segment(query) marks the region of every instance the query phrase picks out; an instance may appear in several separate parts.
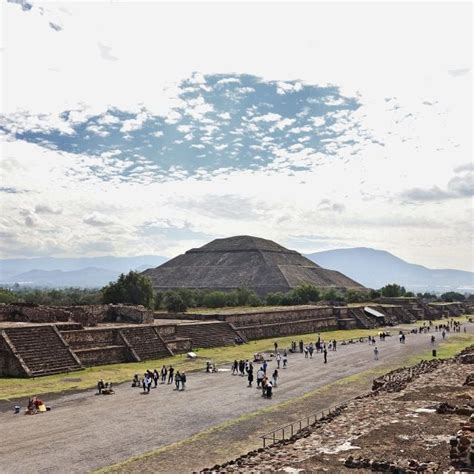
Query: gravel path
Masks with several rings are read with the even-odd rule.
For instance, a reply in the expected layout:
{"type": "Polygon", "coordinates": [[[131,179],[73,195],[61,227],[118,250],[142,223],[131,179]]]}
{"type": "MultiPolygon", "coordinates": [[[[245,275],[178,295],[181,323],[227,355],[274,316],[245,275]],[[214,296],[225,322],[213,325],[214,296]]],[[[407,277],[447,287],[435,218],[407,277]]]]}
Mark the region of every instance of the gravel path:
{"type": "MultiPolygon", "coordinates": [[[[378,361],[374,361],[373,346],[363,343],[338,347],[337,352],[328,352],[328,364],[323,364],[322,355],[316,353],[311,361],[299,354],[289,355],[289,368],[280,370],[280,382],[272,400],[263,399],[255,388],[247,388],[246,378],[231,375],[229,371],[214,374],[198,373],[188,374],[187,391],[175,392],[172,385],[160,385],[148,395],[142,395],[141,389],[131,388],[129,383],[116,386],[116,396],[95,396],[93,390],[62,396],[55,401],[51,412],[35,416],[14,415],[10,412],[0,414],[0,473],[44,473],[85,472],[122,461],[128,458],[187,438],[203,430],[248,413],[294,398],[339,379],[379,366],[391,366],[404,361],[406,357],[428,349],[430,335],[409,335],[405,345],[400,344],[397,337],[388,338],[385,342],[377,342],[380,352],[378,361]]],[[[276,361],[269,364],[270,374],[275,369],[276,361]]],[[[468,331],[474,331],[471,324],[468,331]]]]}

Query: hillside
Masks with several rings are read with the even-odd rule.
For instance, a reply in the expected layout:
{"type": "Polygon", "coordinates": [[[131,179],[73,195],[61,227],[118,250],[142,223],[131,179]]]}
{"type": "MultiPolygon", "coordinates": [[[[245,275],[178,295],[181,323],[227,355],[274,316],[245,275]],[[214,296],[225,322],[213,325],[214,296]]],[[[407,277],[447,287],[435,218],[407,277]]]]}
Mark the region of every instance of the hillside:
{"type": "Polygon", "coordinates": [[[379,288],[389,283],[395,282],[404,286],[408,290],[417,292],[430,291],[442,292],[451,290],[468,291],[474,291],[474,273],[465,271],[445,269],[432,269],[419,265],[407,262],[386,251],[364,248],[351,248],[347,249],[338,249],[313,253],[305,256],[325,268],[337,270],[343,273],[370,288],[379,288]]]}
{"type": "Polygon", "coordinates": [[[18,283],[24,286],[57,287],[79,287],[90,288],[101,287],[117,278],[120,273],[126,273],[132,270],[142,271],[152,266],[156,266],[166,261],[167,257],[157,256],[115,257],[107,256],[103,257],[73,258],[53,258],[48,257],[40,258],[8,259],[0,260],[0,284],[7,285],[18,283]]]}

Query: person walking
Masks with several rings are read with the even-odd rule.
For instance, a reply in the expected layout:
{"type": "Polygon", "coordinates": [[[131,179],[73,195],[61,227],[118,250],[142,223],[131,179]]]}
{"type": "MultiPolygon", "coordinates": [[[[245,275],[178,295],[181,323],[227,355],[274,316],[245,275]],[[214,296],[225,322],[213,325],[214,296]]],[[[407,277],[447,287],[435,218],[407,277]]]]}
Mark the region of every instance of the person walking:
{"type": "Polygon", "coordinates": [[[268,365],[267,361],[263,361],[265,362],[263,363],[262,368],[265,375],[267,370],[268,365]]]}
{"type": "Polygon", "coordinates": [[[168,372],[166,367],[164,364],[161,369],[161,382],[162,384],[166,383],[167,373],[168,372]]]}
{"type": "Polygon", "coordinates": [[[174,376],[175,382],[176,391],[178,391],[180,390],[181,376],[179,371],[177,371],[175,377],[174,376]]]}
{"type": "Polygon", "coordinates": [[[260,388],[260,386],[265,376],[265,374],[262,368],[260,368],[257,373],[257,388],[260,388]]]}
{"type": "Polygon", "coordinates": [[[288,358],[287,352],[285,348],[283,355],[283,367],[284,369],[287,368],[288,358]]]}
{"type": "Polygon", "coordinates": [[[279,376],[278,369],[275,369],[275,370],[272,375],[273,385],[275,387],[277,387],[277,383],[279,376]]]}
{"type": "Polygon", "coordinates": [[[238,364],[237,360],[234,360],[233,364],[232,365],[232,375],[235,375],[238,371],[238,364]]]}
{"type": "Polygon", "coordinates": [[[280,353],[277,353],[276,358],[278,370],[280,368],[281,360],[282,358],[280,353]]]}
{"type": "Polygon", "coordinates": [[[153,373],[154,387],[155,388],[157,388],[157,386],[159,378],[159,374],[157,370],[158,369],[154,369],[153,373]]]}
{"type": "Polygon", "coordinates": [[[181,384],[181,390],[184,391],[185,389],[186,382],[187,380],[185,372],[183,372],[180,374],[181,384]]]}
{"type": "Polygon", "coordinates": [[[379,360],[379,351],[377,347],[377,345],[374,349],[374,360],[379,360]]]}
{"type": "Polygon", "coordinates": [[[303,340],[300,340],[299,343],[299,349],[300,353],[303,353],[304,349],[304,345],[303,340]]]}
{"type": "Polygon", "coordinates": [[[314,349],[314,347],[312,342],[311,342],[308,349],[309,354],[310,358],[311,360],[313,355],[314,349]]]}
{"type": "Polygon", "coordinates": [[[252,385],[254,378],[253,372],[253,368],[250,368],[248,372],[248,387],[252,387],[252,385]]]}
{"type": "Polygon", "coordinates": [[[324,362],[326,365],[327,361],[327,354],[328,352],[325,346],[323,352],[324,358],[324,362]]]}
{"type": "Polygon", "coordinates": [[[168,377],[168,384],[169,384],[173,383],[174,373],[174,368],[171,366],[170,365],[168,372],[169,376],[168,377]]]}
{"type": "Polygon", "coordinates": [[[278,344],[275,340],[274,345],[274,351],[276,355],[278,351],[278,344]]]}
{"type": "Polygon", "coordinates": [[[337,342],[334,338],[333,343],[333,351],[336,351],[337,343],[337,342]]]}

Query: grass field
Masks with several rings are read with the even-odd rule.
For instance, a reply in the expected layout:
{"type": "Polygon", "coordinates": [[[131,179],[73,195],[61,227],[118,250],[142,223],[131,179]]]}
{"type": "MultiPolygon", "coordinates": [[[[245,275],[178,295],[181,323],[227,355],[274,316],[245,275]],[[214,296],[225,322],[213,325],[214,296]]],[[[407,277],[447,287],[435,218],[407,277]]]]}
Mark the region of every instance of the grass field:
{"type": "MultiPolygon", "coordinates": [[[[178,355],[171,357],[137,363],[128,363],[98,366],[67,374],[60,374],[36,378],[0,378],[0,400],[8,400],[21,397],[25,397],[35,394],[58,393],[71,390],[79,390],[88,389],[96,386],[97,382],[101,378],[108,382],[119,383],[131,380],[135,373],[143,374],[146,369],[159,368],[163,365],[172,365],[178,370],[183,371],[203,370],[206,360],[210,360],[217,364],[229,363],[236,359],[252,359],[254,352],[265,352],[273,349],[273,342],[277,342],[280,348],[289,347],[292,341],[298,341],[302,338],[304,342],[315,341],[315,334],[298,335],[253,341],[239,346],[229,346],[217,348],[196,350],[199,359],[193,360],[189,359],[184,355],[178,355]]],[[[322,338],[327,341],[335,339],[339,341],[377,335],[379,329],[356,329],[352,330],[344,330],[326,331],[321,333],[322,338]]],[[[458,345],[452,346],[451,353],[447,348],[447,343],[439,351],[439,357],[450,357],[444,354],[444,350],[448,354],[454,353],[460,349],[465,339],[461,333],[458,345]]],[[[457,341],[457,336],[451,336],[448,342],[457,341]]],[[[466,317],[456,318],[464,321],[466,317]]],[[[472,340],[472,334],[466,336],[472,340]]]]}

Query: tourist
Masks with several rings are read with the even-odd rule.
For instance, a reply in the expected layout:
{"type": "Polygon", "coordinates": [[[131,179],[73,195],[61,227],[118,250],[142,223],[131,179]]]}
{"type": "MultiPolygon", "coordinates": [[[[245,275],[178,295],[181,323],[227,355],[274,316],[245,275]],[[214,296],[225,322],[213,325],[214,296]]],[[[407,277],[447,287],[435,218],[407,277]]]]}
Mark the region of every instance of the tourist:
{"type": "Polygon", "coordinates": [[[260,368],[257,372],[257,388],[260,388],[260,386],[265,376],[265,374],[262,368],[260,368]]]}
{"type": "Polygon", "coordinates": [[[232,365],[232,375],[235,375],[238,371],[238,364],[237,360],[234,360],[233,364],[232,365]]]}
{"type": "Polygon", "coordinates": [[[325,346],[323,352],[324,358],[324,362],[326,365],[327,361],[327,354],[328,352],[325,346]]]}
{"type": "Polygon", "coordinates": [[[279,353],[277,353],[276,358],[278,370],[280,367],[281,360],[282,358],[280,353],[279,353]]]}
{"type": "Polygon", "coordinates": [[[278,345],[278,344],[275,340],[274,345],[274,350],[275,354],[277,353],[278,345]]]}
{"type": "Polygon", "coordinates": [[[304,345],[303,340],[300,340],[299,343],[299,347],[300,353],[303,353],[304,349],[304,345]]]}
{"type": "Polygon", "coordinates": [[[168,372],[166,367],[164,364],[161,369],[161,382],[163,385],[166,381],[167,373],[168,372]]]}
{"type": "Polygon", "coordinates": [[[132,387],[140,387],[141,385],[140,379],[138,375],[139,374],[135,374],[133,379],[132,382],[132,387]]]}
{"type": "Polygon", "coordinates": [[[261,384],[262,392],[262,397],[265,397],[266,393],[266,387],[269,382],[268,376],[267,378],[266,375],[262,381],[262,386],[261,384]]]}
{"type": "Polygon", "coordinates": [[[431,345],[434,345],[435,343],[435,337],[433,334],[431,337],[431,345]]]}
{"type": "Polygon", "coordinates": [[[313,355],[314,349],[314,347],[312,342],[311,342],[308,349],[309,354],[310,358],[311,360],[313,355]]]}
{"type": "Polygon", "coordinates": [[[154,369],[153,374],[154,388],[157,388],[157,386],[159,378],[159,374],[157,370],[158,369],[154,369]]]}
{"type": "Polygon", "coordinates": [[[277,383],[279,375],[278,371],[276,368],[272,375],[273,385],[275,387],[277,387],[277,383]]]}
{"type": "Polygon", "coordinates": [[[304,349],[304,354],[305,358],[308,358],[309,350],[308,346],[307,345],[304,349]]]}
{"type": "Polygon", "coordinates": [[[168,377],[168,384],[174,383],[173,382],[174,372],[174,368],[170,365],[168,372],[169,376],[168,377]]]}
{"type": "Polygon", "coordinates": [[[242,360],[240,360],[239,363],[239,371],[241,376],[244,376],[245,374],[245,362],[242,360]]]}
{"type": "Polygon", "coordinates": [[[180,374],[181,386],[181,390],[184,391],[185,389],[186,380],[187,380],[185,372],[183,372],[180,374]]]}
{"type": "Polygon", "coordinates": [[[174,390],[178,391],[180,390],[181,376],[180,372],[178,371],[177,370],[175,377],[174,376],[175,381],[175,385],[176,389],[174,390]]]}
{"type": "Polygon", "coordinates": [[[210,373],[211,371],[211,362],[208,360],[206,363],[206,373],[210,373]]]}
{"type": "Polygon", "coordinates": [[[266,373],[266,372],[268,365],[267,361],[265,360],[263,363],[262,368],[265,375],[266,373]]]}
{"type": "Polygon", "coordinates": [[[272,398],[272,390],[273,386],[271,381],[268,381],[265,386],[265,396],[268,398],[272,398]]]}
{"type": "Polygon", "coordinates": [[[379,356],[379,351],[377,347],[377,345],[374,349],[374,360],[378,360],[379,359],[378,354],[379,356]]]}
{"type": "Polygon", "coordinates": [[[443,341],[445,339],[446,335],[446,331],[444,330],[443,329],[442,335],[443,341]]]}
{"type": "Polygon", "coordinates": [[[100,395],[102,394],[102,390],[106,387],[105,386],[103,379],[100,379],[98,382],[97,386],[98,390],[98,394],[100,395]]]}
{"type": "Polygon", "coordinates": [[[283,355],[283,368],[287,368],[288,358],[287,352],[285,348],[283,355]]]}
{"type": "Polygon", "coordinates": [[[254,378],[253,372],[253,368],[250,368],[248,372],[248,387],[252,387],[252,385],[254,378]]]}
{"type": "Polygon", "coordinates": [[[337,342],[334,338],[333,343],[333,351],[336,351],[337,343],[337,342]]]}

